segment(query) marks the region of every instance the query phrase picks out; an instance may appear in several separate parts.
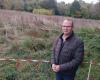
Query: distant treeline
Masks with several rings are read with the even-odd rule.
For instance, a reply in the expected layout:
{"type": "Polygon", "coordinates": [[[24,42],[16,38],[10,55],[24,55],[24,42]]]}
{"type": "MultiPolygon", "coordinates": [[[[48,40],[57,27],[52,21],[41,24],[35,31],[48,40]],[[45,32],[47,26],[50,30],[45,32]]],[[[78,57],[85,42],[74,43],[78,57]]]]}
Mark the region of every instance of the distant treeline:
{"type": "Polygon", "coordinates": [[[94,4],[92,3],[86,3],[85,1],[81,0],[74,0],[73,3],[69,3],[67,4],[64,2],[57,3],[57,1],[55,0],[0,0],[0,9],[5,9],[14,10],[18,10],[30,12],[41,14],[52,15],[59,15],[68,16],[80,18],[85,18],[96,19],[100,19],[100,0],[98,0],[98,2],[94,4]]]}

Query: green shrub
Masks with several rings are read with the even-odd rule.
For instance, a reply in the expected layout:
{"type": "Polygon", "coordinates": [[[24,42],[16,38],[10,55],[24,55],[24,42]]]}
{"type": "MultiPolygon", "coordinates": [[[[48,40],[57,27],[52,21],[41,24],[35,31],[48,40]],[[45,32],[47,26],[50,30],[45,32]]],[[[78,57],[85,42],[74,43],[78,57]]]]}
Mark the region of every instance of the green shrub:
{"type": "Polygon", "coordinates": [[[53,15],[53,11],[51,10],[40,8],[42,9],[34,9],[33,12],[35,14],[40,14],[49,15],[53,15]]]}
{"type": "Polygon", "coordinates": [[[43,40],[42,39],[38,39],[30,37],[26,37],[20,42],[20,46],[23,48],[26,48],[30,50],[36,51],[45,49],[45,44],[43,40]]]}
{"type": "Polygon", "coordinates": [[[2,36],[0,36],[0,44],[2,44],[6,42],[6,39],[2,36]]]}

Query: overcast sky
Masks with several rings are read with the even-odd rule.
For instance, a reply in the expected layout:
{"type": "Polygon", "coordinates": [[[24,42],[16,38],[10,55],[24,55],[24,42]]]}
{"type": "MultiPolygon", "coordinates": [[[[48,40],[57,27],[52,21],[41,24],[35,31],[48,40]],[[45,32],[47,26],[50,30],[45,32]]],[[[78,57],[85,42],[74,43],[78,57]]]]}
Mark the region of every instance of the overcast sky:
{"type": "MultiPolygon", "coordinates": [[[[57,2],[65,1],[63,2],[67,3],[71,3],[75,0],[57,0],[57,2]]],[[[88,3],[94,2],[92,3],[95,3],[99,1],[97,0],[82,0],[84,1],[88,3]]]]}

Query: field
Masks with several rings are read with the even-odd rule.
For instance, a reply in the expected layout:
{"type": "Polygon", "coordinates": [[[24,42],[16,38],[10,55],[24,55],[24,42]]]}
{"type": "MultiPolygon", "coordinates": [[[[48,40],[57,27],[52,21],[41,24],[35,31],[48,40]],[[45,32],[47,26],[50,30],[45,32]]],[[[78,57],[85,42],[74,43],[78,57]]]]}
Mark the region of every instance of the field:
{"type": "MultiPolygon", "coordinates": [[[[0,80],[54,80],[55,78],[55,76],[51,69],[51,67],[50,63],[44,63],[40,60],[47,60],[49,61],[50,59],[52,44],[54,40],[57,36],[61,34],[60,29],[60,27],[61,21],[65,19],[65,17],[59,16],[49,16],[41,15],[43,16],[37,15],[35,15],[28,13],[17,12],[3,11],[1,9],[0,14],[0,58],[4,58],[8,59],[8,60],[2,61],[0,61],[0,80]],[[13,58],[17,60],[18,61],[9,61],[9,59],[9,58],[13,58]],[[35,59],[40,61],[38,62],[34,62],[30,61],[31,59],[35,60],[35,59]],[[20,59],[27,59],[27,61],[22,62],[20,59]]],[[[99,19],[98,21],[81,19],[74,19],[75,25],[74,32],[75,30],[76,35],[77,35],[84,41],[85,45],[85,53],[84,62],[90,62],[90,60],[93,60],[93,62],[90,74],[90,80],[100,80],[100,56],[100,23],[99,19]],[[81,21],[81,23],[79,22],[79,26],[77,21],[81,21]]],[[[80,67],[77,73],[76,80],[86,80],[88,75],[88,69],[90,64],[88,63],[83,63],[80,67]]]]}

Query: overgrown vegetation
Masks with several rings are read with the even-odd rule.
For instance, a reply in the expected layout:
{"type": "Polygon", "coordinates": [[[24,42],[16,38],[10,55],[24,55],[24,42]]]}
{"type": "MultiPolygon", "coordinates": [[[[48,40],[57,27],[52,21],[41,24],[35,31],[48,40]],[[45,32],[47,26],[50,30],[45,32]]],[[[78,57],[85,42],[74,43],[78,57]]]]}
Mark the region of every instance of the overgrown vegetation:
{"type": "MultiPolygon", "coordinates": [[[[51,69],[51,65],[48,63],[42,63],[41,60],[50,60],[51,52],[52,43],[56,36],[57,36],[61,33],[59,31],[55,31],[51,30],[53,31],[47,31],[49,32],[44,31],[42,32],[41,30],[41,35],[43,35],[38,37],[26,36],[24,34],[24,38],[22,35],[20,40],[17,40],[17,44],[15,43],[10,44],[8,45],[12,47],[5,52],[7,53],[3,53],[3,56],[6,57],[16,58],[31,59],[37,59],[41,61],[39,62],[34,63],[30,61],[25,62],[21,62],[19,59],[19,61],[16,65],[16,62],[10,61],[12,62],[6,61],[0,61],[0,79],[3,80],[35,80],[54,80],[55,77],[54,74],[51,69]]],[[[94,29],[86,28],[88,29],[83,28],[79,29],[80,30],[75,29],[75,33],[84,41],[85,45],[85,55],[84,62],[88,62],[91,60],[97,61],[95,62],[98,63],[100,62],[100,44],[100,29],[94,29]]],[[[88,71],[89,65],[90,64],[84,64],[82,65],[81,65],[77,73],[76,80],[83,80],[87,78],[88,71]]],[[[100,80],[100,75],[99,77],[100,71],[99,66],[95,64],[96,65],[92,65],[92,68],[90,78],[92,78],[96,80],[100,80]]],[[[0,44],[5,44],[1,38],[1,42],[0,44]]],[[[0,55],[2,55],[1,53],[0,55]]]]}

